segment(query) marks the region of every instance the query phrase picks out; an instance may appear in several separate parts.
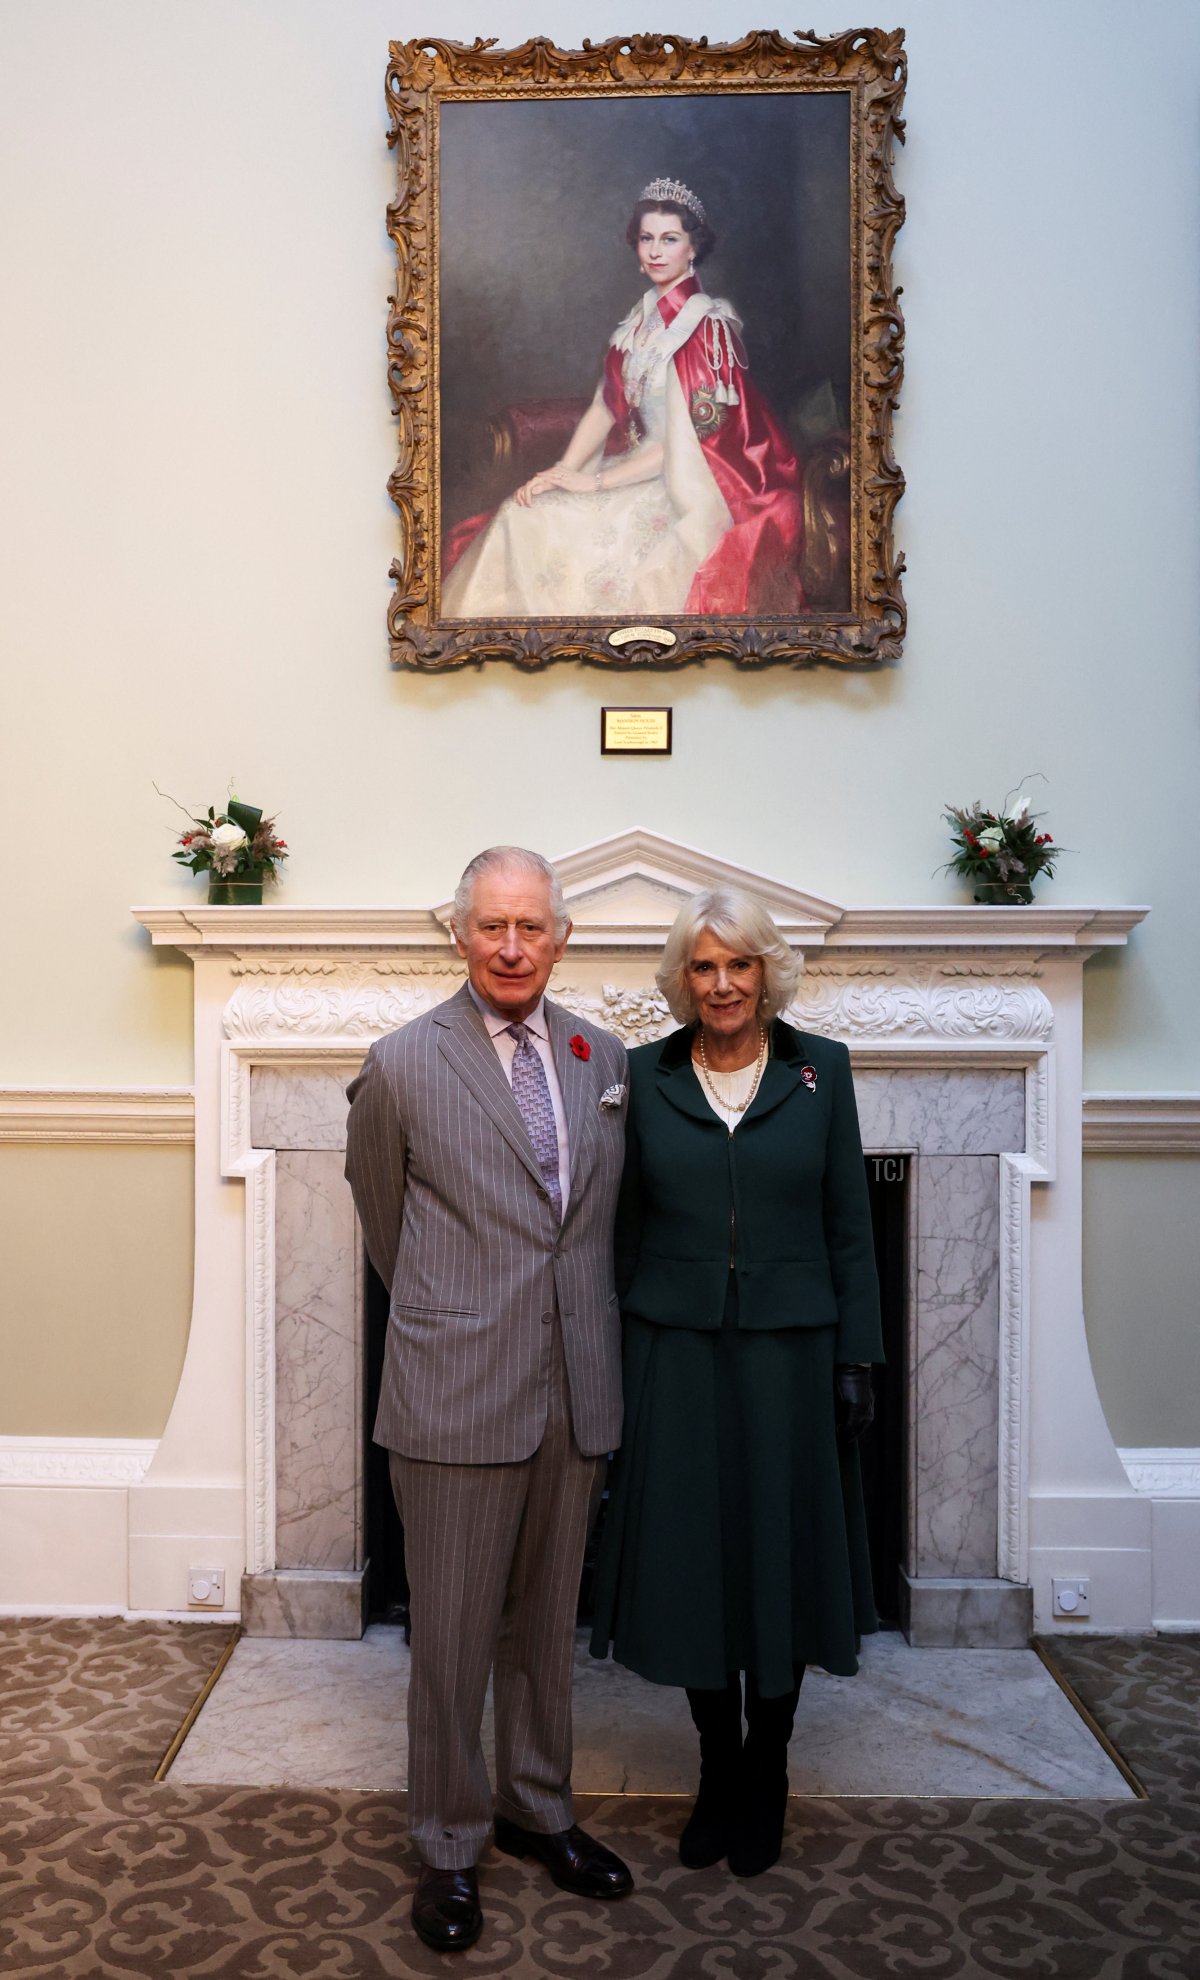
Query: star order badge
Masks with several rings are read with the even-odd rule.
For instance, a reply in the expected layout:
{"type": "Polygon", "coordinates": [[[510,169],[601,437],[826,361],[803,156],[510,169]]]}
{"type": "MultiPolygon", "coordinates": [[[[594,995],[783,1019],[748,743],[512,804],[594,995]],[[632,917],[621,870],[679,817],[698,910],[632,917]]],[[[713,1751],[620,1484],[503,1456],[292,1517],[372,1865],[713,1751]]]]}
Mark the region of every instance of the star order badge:
{"type": "Polygon", "coordinates": [[[711,387],[699,386],[692,391],[690,398],[690,413],[693,426],[698,436],[702,437],[718,432],[728,415],[728,406],[719,401],[715,389],[711,387]]]}

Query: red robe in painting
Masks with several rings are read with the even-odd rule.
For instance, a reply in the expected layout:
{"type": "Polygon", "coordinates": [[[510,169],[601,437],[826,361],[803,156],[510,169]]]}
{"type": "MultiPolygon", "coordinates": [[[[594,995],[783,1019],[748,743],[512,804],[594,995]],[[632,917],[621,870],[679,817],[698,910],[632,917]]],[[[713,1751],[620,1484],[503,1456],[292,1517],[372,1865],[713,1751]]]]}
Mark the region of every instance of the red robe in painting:
{"type": "MultiPolygon", "coordinates": [[[[739,342],[740,363],[732,365],[720,344],[714,354],[703,321],[674,357],[676,373],[709,468],[732,517],[732,526],[696,572],[685,610],[698,615],[801,614],[807,607],[798,573],[804,534],[801,470],[794,451],[768,405],[749,377],[739,342]],[[736,403],[727,403],[719,395],[721,387],[735,395],[736,403]]],[[[636,437],[636,422],[625,399],[622,352],[610,345],[605,366],[604,400],[615,421],[604,450],[608,458],[622,453],[636,437]]],[[[694,275],[659,298],[658,309],[668,327],[688,298],[701,291],[700,281],[694,275]]]]}

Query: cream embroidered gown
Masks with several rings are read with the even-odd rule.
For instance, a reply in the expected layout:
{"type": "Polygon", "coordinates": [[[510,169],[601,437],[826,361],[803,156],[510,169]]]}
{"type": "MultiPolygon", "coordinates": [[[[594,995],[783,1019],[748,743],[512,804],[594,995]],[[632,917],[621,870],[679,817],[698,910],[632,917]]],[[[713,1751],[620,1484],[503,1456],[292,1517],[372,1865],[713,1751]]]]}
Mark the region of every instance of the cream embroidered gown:
{"type": "MultiPolygon", "coordinates": [[[[612,489],[578,494],[556,489],[538,496],[525,508],[509,498],[450,571],[442,589],[443,618],[668,615],[682,612],[696,571],[733,521],[704,457],[672,360],[684,324],[675,333],[663,324],[653,293],[636,305],[612,339],[623,347],[627,394],[639,410],[644,435],[633,450],[618,457],[624,464],[655,442],[663,448],[662,467],[652,478],[612,489]]],[[[583,470],[592,473],[603,463],[598,452],[583,470]]]]}

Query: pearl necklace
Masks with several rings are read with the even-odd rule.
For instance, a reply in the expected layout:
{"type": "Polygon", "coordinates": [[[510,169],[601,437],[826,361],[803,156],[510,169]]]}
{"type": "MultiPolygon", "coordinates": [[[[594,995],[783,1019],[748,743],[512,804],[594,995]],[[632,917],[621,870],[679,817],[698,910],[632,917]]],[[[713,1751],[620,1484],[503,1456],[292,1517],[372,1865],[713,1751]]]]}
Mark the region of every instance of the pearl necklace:
{"type": "MultiPolygon", "coordinates": [[[[762,1077],[767,1055],[768,1033],[760,1022],[759,1027],[759,1048],[753,1084],[743,1100],[736,1102],[727,1099],[718,1092],[713,1082],[719,1078],[731,1078],[732,1074],[713,1073],[708,1065],[705,1048],[704,1029],[700,1024],[698,1037],[700,1064],[702,1077],[712,1096],[719,1106],[740,1115],[748,1109],[756,1094],[762,1077]]],[[[739,1067],[736,1071],[746,1070],[739,1067]]]]}

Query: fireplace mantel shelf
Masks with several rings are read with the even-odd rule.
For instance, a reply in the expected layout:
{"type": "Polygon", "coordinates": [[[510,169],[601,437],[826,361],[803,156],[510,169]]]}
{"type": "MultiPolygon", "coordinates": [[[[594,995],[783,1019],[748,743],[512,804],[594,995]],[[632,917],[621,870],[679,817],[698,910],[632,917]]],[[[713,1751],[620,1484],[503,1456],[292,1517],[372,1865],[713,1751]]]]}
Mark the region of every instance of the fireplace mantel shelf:
{"type": "MultiPolygon", "coordinates": [[[[850,955],[927,952],[985,955],[1016,951],[1026,956],[1122,946],[1150,911],[1144,906],[1003,906],[947,905],[832,908],[817,916],[776,915],[795,947],[850,955]]],[[[187,954],[344,953],[380,955],[447,954],[452,948],[443,908],[374,906],[277,905],[256,907],[140,906],[131,911],[156,946],[172,947],[187,954]]],[[[652,912],[637,923],[606,911],[610,904],[594,899],[579,907],[571,940],[572,950],[660,950],[672,917],[652,912]]]]}

